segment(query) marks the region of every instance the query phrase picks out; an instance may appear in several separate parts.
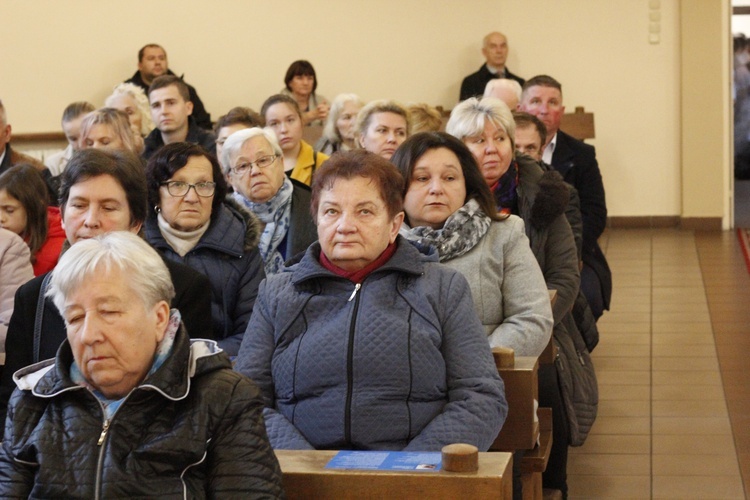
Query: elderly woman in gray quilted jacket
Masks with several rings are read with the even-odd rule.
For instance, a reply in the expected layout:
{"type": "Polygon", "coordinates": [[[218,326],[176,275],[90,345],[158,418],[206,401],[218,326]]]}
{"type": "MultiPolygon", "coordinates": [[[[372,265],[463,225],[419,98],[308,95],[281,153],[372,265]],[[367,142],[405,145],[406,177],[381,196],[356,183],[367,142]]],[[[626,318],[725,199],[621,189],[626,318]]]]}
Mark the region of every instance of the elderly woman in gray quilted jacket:
{"type": "Polygon", "coordinates": [[[283,498],[280,469],[265,432],[259,390],[252,382],[232,371],[230,361],[214,341],[188,338],[178,311],[168,306],[175,292],[169,272],[161,257],[145,241],[130,232],[120,231],[75,243],[61,258],[51,278],[49,293],[65,320],[67,335],[55,358],[21,369],[13,375],[18,387],[11,398],[0,455],[0,498],[283,498]]]}
{"type": "Polygon", "coordinates": [[[452,442],[474,443],[481,451],[489,448],[508,413],[504,391],[481,324],[475,315],[467,282],[461,274],[439,264],[433,251],[425,254],[398,234],[404,215],[402,211],[403,180],[391,162],[362,150],[336,154],[317,171],[313,181],[312,212],[316,220],[319,241],[311,245],[299,262],[264,280],[234,368],[259,384],[265,399],[266,426],[273,448],[435,451],[452,442]]]}

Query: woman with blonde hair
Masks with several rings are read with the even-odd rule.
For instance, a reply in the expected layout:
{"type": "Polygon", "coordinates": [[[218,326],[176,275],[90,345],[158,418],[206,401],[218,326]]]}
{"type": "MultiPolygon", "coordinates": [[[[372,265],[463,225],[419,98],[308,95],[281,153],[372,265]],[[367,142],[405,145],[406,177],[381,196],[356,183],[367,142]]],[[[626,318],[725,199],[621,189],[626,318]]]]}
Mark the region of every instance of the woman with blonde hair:
{"type": "Polygon", "coordinates": [[[358,114],[356,125],[356,132],[358,144],[363,148],[384,158],[389,160],[395,151],[410,135],[410,116],[408,111],[403,105],[391,100],[379,100],[368,103],[358,114]]]}
{"type": "Polygon", "coordinates": [[[101,108],[88,114],[81,123],[81,132],[79,141],[80,149],[90,148],[128,151],[139,155],[143,151],[144,145],[143,138],[133,131],[127,114],[114,108],[101,108]]]}

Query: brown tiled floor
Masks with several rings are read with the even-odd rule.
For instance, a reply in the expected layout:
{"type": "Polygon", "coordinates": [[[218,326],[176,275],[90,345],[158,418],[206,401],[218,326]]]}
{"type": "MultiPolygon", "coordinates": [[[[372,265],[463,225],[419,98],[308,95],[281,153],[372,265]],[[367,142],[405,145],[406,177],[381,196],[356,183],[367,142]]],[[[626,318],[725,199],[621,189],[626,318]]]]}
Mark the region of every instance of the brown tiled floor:
{"type": "Polygon", "coordinates": [[[750,343],[750,279],[734,232],[695,233],[691,231],[663,230],[609,230],[601,240],[613,271],[615,287],[611,310],[599,321],[601,340],[593,355],[600,386],[600,403],[597,421],[584,447],[571,448],[568,473],[571,498],[689,498],[747,499],[750,489],[750,364],[747,355],[750,343]]]}

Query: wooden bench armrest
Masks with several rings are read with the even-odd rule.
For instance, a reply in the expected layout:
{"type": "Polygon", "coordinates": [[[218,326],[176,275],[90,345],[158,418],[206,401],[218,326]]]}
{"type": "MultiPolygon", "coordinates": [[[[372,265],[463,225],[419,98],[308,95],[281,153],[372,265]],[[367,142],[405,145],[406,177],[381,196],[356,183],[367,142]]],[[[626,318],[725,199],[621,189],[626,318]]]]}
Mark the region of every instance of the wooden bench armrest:
{"type": "Polygon", "coordinates": [[[539,408],[537,413],[539,418],[540,435],[539,444],[532,450],[524,454],[521,464],[521,469],[522,473],[545,472],[551,451],[552,441],[552,412],[550,408],[539,408]]]}

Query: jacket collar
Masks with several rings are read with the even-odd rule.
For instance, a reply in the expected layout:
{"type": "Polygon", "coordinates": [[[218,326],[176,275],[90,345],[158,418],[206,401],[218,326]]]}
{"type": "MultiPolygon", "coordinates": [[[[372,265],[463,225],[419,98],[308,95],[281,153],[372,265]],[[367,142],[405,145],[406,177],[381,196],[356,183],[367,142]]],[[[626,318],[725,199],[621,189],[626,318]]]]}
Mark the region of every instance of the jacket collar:
{"type": "MultiPolygon", "coordinates": [[[[210,226],[193,250],[201,248],[209,248],[229,255],[238,258],[256,247],[260,237],[260,224],[257,218],[250,211],[243,208],[232,197],[227,197],[224,203],[219,206],[219,214],[211,219],[210,226]]],[[[153,215],[147,219],[144,228],[147,240],[154,246],[161,249],[170,248],[160,231],[156,219],[153,215]]]]}
{"type": "MultiPolygon", "coordinates": [[[[420,249],[399,235],[397,239],[397,249],[393,256],[382,266],[374,271],[371,276],[385,271],[398,272],[417,276],[423,274],[425,262],[438,262],[437,251],[432,247],[420,249]]],[[[299,262],[293,266],[284,268],[284,272],[294,272],[293,283],[298,284],[318,278],[327,278],[342,279],[321,265],[318,257],[321,250],[319,242],[314,242],[307,250],[299,262]]]]}
{"type": "MultiPolygon", "coordinates": [[[[228,358],[221,354],[222,350],[215,341],[199,339],[190,340],[183,326],[176,336],[172,352],[163,365],[141,383],[134,391],[149,389],[154,390],[169,399],[176,400],[184,398],[188,393],[190,386],[190,379],[196,375],[223,368],[232,368],[228,358]]],[[[70,379],[70,367],[73,361],[73,357],[70,345],[66,339],[59,349],[55,358],[37,363],[17,371],[13,376],[13,380],[21,390],[30,390],[36,397],[51,398],[68,391],[85,389],[70,379]]]]}

